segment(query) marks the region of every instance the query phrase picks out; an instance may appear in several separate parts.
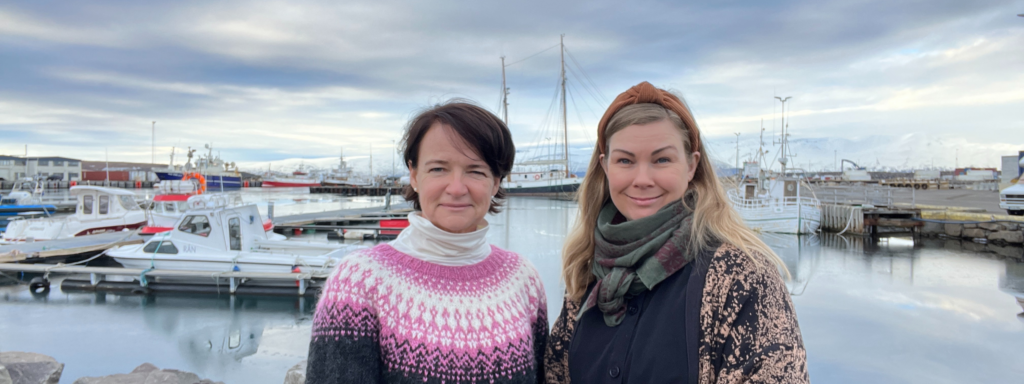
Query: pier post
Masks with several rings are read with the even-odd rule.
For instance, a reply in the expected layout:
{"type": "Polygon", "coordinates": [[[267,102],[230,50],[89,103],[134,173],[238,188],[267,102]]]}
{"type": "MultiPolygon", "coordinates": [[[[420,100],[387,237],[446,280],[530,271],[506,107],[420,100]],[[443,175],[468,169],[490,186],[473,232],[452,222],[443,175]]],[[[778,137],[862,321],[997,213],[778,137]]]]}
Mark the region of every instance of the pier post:
{"type": "Polygon", "coordinates": [[[268,219],[273,220],[274,216],[274,203],[275,202],[271,201],[269,202],[268,203],[268,219]]]}

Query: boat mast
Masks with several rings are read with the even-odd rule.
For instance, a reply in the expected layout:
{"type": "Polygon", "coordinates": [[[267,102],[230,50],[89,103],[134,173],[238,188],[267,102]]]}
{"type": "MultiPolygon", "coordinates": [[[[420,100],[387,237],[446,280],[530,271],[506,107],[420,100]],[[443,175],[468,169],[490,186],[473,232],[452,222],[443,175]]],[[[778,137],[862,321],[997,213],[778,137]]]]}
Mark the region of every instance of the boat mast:
{"type": "Polygon", "coordinates": [[[508,100],[507,102],[508,90],[506,81],[505,70],[505,56],[501,56],[502,68],[502,104],[503,118],[504,122],[508,127],[508,100]]]}
{"type": "Polygon", "coordinates": [[[560,38],[561,68],[561,104],[563,115],[563,135],[564,143],[565,165],[565,176],[567,179],[570,175],[568,146],[567,135],[567,121],[566,98],[566,83],[564,53],[565,52],[564,45],[564,34],[562,34],[560,38]]]}

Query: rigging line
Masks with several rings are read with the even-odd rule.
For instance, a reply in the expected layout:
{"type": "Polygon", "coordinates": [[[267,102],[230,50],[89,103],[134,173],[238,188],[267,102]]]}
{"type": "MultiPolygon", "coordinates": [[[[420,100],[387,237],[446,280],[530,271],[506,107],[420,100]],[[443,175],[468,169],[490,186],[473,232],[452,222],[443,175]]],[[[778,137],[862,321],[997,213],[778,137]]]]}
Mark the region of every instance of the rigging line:
{"type": "Polygon", "coordinates": [[[580,80],[581,86],[593,98],[595,102],[600,103],[604,103],[603,97],[601,95],[597,94],[595,90],[591,88],[577,72],[570,67],[570,71],[574,76],[580,80]]]}
{"type": "Polygon", "coordinates": [[[593,88],[596,93],[600,96],[600,101],[607,103],[603,93],[599,89],[596,84],[585,69],[579,63],[572,53],[566,48],[566,52],[567,52],[571,60],[583,73],[587,80],[593,88]]]}
{"type": "MultiPolygon", "coordinates": [[[[586,100],[586,99],[581,97],[581,100],[583,103],[595,118],[596,120],[600,120],[600,119],[593,108],[592,108],[586,100]]],[[[571,86],[569,87],[574,87],[574,83],[570,82],[567,83],[571,86]]]]}
{"type": "Polygon", "coordinates": [[[592,141],[591,140],[587,131],[587,126],[583,120],[582,116],[576,103],[575,102],[572,91],[568,93],[573,102],[573,106],[577,116],[580,122],[584,136],[588,143],[592,141]]]}
{"type": "MultiPolygon", "coordinates": [[[[536,131],[534,141],[534,148],[544,145],[545,141],[545,137],[551,136],[549,130],[551,120],[553,116],[553,111],[558,100],[559,90],[556,81],[555,93],[552,95],[552,99],[546,112],[544,117],[539,126],[540,129],[536,131]]],[[[561,77],[559,74],[557,81],[561,81],[561,77]]]]}
{"type": "Polygon", "coordinates": [[[536,56],[547,51],[559,46],[561,44],[556,44],[543,50],[533,54],[527,57],[514,62],[509,64],[506,64],[505,67],[509,67],[516,64],[520,63],[536,56]]]}

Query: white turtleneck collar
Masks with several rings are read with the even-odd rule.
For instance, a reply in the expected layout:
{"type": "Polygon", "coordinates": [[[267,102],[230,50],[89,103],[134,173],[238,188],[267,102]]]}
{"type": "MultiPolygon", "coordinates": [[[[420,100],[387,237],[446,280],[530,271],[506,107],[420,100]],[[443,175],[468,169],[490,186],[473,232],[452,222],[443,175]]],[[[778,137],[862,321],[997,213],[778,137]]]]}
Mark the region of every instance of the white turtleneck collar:
{"type": "Polygon", "coordinates": [[[491,248],[485,237],[490,226],[485,226],[475,231],[467,233],[451,233],[439,228],[422,216],[420,212],[413,212],[408,215],[410,225],[401,232],[397,238],[389,243],[394,248],[398,251],[424,261],[445,266],[462,266],[475,264],[487,258],[491,252],[491,248]]]}

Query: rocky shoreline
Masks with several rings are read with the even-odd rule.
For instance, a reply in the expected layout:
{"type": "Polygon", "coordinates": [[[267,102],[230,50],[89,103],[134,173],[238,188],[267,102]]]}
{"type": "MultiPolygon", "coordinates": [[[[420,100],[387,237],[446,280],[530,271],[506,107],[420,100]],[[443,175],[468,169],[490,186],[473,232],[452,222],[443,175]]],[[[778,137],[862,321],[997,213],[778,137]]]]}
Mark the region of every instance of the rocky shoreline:
{"type": "MultiPolygon", "coordinates": [[[[27,352],[0,352],[0,384],[59,384],[65,366],[52,357],[42,354],[27,352]]],[[[161,369],[150,363],[143,363],[130,372],[97,377],[82,377],[75,380],[72,384],[225,384],[222,382],[217,382],[201,378],[194,373],[172,369],[161,369]]],[[[303,384],[305,380],[306,361],[303,360],[287,371],[284,384],[303,384]]]]}

